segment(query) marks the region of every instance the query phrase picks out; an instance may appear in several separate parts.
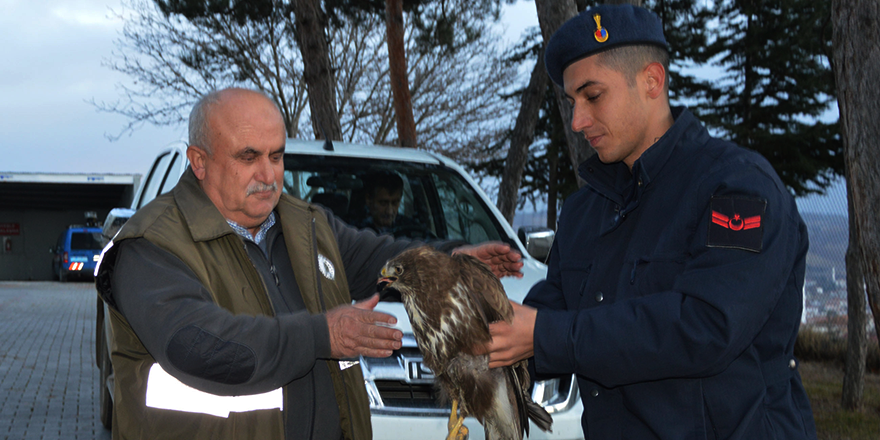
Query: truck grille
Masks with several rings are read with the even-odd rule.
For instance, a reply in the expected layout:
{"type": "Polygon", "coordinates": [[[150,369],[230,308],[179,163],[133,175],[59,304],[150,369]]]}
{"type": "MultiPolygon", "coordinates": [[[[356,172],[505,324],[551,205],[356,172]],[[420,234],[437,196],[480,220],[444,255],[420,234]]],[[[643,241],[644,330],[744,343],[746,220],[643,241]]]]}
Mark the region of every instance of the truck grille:
{"type": "Polygon", "coordinates": [[[404,381],[386,380],[375,380],[374,382],[380,396],[386,407],[436,409],[442,409],[443,407],[440,403],[440,394],[433,385],[427,384],[409,384],[404,381]]]}
{"type": "MultiPolygon", "coordinates": [[[[388,358],[362,358],[360,363],[370,401],[371,411],[376,414],[411,415],[422,416],[448,416],[450,409],[449,403],[444,401],[440,391],[434,385],[434,377],[432,372],[422,365],[422,356],[412,335],[404,334],[403,347],[388,358]]],[[[551,413],[568,410],[578,398],[577,388],[571,376],[546,380],[533,383],[532,399],[543,406],[551,413]]]]}

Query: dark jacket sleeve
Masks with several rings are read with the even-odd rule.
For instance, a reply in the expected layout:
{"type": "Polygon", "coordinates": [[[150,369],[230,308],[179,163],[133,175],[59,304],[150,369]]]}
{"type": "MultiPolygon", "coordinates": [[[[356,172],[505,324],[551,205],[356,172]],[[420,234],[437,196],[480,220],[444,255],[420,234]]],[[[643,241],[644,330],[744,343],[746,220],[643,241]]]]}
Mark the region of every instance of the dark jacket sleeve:
{"type": "Polygon", "coordinates": [[[200,390],[221,395],[240,395],[262,393],[278,388],[310,372],[318,359],[330,356],[329,333],[324,315],[311,315],[306,311],[276,317],[235,315],[215,304],[210,295],[191,270],[175,256],[144,239],[134,239],[121,242],[112,279],[115,304],[153,358],[168,372],[183,382],[200,390]]]}
{"type": "Polygon", "coordinates": [[[377,235],[374,231],[367,229],[358,229],[349,225],[327,212],[328,220],[336,238],[342,258],[352,298],[356,300],[366,299],[376,293],[376,285],[382,268],[387,261],[406,249],[424,245],[427,243],[401,238],[396,239],[389,235],[377,235]]]}
{"type": "MultiPolygon", "coordinates": [[[[753,167],[732,175],[705,179],[697,194],[708,202],[690,215],[699,216],[689,241],[688,257],[669,291],[640,292],[640,296],[605,306],[578,310],[539,310],[535,326],[535,363],[538,372],[550,374],[577,373],[608,386],[612,386],[677,377],[706,377],[721,372],[752,343],[765,326],[783,294],[799,295],[786,286],[793,285],[796,277],[795,262],[805,252],[806,237],[793,202],[779,182],[762,169],[753,167]],[[707,246],[707,235],[712,216],[708,201],[713,196],[744,196],[767,200],[761,252],[752,252],[748,250],[707,246]]],[[[545,288],[529,295],[531,303],[553,305],[559,302],[553,281],[553,261],[545,288]]]]}

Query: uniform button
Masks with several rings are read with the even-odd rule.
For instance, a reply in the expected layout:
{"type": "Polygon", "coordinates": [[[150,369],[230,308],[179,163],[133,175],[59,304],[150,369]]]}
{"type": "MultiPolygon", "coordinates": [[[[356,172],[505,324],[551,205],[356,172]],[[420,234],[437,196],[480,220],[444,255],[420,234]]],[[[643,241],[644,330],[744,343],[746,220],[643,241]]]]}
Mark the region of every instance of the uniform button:
{"type": "Polygon", "coordinates": [[[598,292],[595,296],[596,303],[597,302],[601,302],[604,300],[604,296],[602,292],[598,292]]]}
{"type": "Polygon", "coordinates": [[[590,391],[590,395],[593,397],[597,397],[599,393],[597,389],[593,389],[590,391]]]}
{"type": "Polygon", "coordinates": [[[638,181],[638,185],[640,188],[643,184],[642,180],[640,178],[638,181]]]}
{"type": "Polygon", "coordinates": [[[789,368],[792,370],[796,369],[797,365],[796,361],[795,359],[791,359],[789,362],[789,368]]]}

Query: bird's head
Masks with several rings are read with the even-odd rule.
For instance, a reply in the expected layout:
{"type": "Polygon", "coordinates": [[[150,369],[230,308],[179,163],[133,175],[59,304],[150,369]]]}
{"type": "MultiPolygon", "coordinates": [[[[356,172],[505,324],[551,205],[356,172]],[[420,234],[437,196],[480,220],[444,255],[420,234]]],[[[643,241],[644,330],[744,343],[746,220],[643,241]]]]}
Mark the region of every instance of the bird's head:
{"type": "Polygon", "coordinates": [[[383,299],[400,301],[404,297],[408,295],[415,295],[422,289],[423,277],[428,276],[433,267],[437,265],[436,255],[445,255],[428,246],[424,246],[406,251],[388,261],[381,270],[377,285],[377,290],[383,299]]]}
{"type": "Polygon", "coordinates": [[[381,276],[378,281],[377,290],[382,291],[398,280],[400,275],[404,272],[403,266],[399,264],[392,264],[391,260],[381,269],[381,276]]]}
{"type": "Polygon", "coordinates": [[[409,291],[406,287],[406,280],[400,281],[400,277],[404,274],[405,270],[401,262],[392,259],[387,262],[381,270],[379,279],[377,285],[377,290],[380,294],[381,299],[387,301],[402,302],[402,295],[401,288],[405,291],[409,291]]]}

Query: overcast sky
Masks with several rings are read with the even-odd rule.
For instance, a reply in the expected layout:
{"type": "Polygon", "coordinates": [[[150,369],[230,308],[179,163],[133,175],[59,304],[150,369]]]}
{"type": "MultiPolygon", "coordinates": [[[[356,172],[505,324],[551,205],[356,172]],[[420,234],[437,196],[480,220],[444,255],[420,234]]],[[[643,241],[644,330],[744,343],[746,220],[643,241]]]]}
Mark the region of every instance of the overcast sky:
{"type": "Polygon", "coordinates": [[[142,173],[160,146],[180,137],[179,130],[147,127],[116,142],[108,141],[104,133],[118,133],[126,121],[121,116],[97,112],[88,100],[112,100],[116,98],[115,84],[127,79],[101,65],[102,59],[109,57],[122,22],[110,20],[109,7],[119,8],[118,1],[96,0],[0,0],[0,93],[0,171],[116,173],[142,173]]]}
{"type": "MultiPolygon", "coordinates": [[[[123,23],[114,17],[110,10],[120,11],[120,0],[0,0],[0,109],[0,172],[144,173],[157,153],[167,145],[186,136],[184,127],[157,127],[146,125],[116,141],[108,141],[107,134],[118,134],[127,121],[120,115],[97,112],[90,100],[111,102],[119,98],[116,85],[129,79],[101,65],[110,56],[123,23]]],[[[516,39],[526,27],[537,25],[534,2],[521,1],[507,9],[502,21],[508,40],[516,39]]],[[[835,197],[799,201],[800,206],[821,212],[846,212],[845,191],[839,186],[833,190],[835,197]]]]}
{"type": "MultiPolygon", "coordinates": [[[[119,115],[98,112],[89,100],[112,102],[119,97],[116,84],[129,81],[127,77],[102,66],[102,62],[110,57],[122,25],[109,11],[121,9],[120,0],[0,0],[0,108],[0,172],[144,173],[154,157],[164,146],[185,136],[185,127],[156,127],[147,125],[116,141],[110,142],[105,135],[119,133],[128,120],[119,115]]],[[[538,25],[533,2],[521,2],[507,12],[503,20],[512,39],[526,27],[538,25]]]]}

